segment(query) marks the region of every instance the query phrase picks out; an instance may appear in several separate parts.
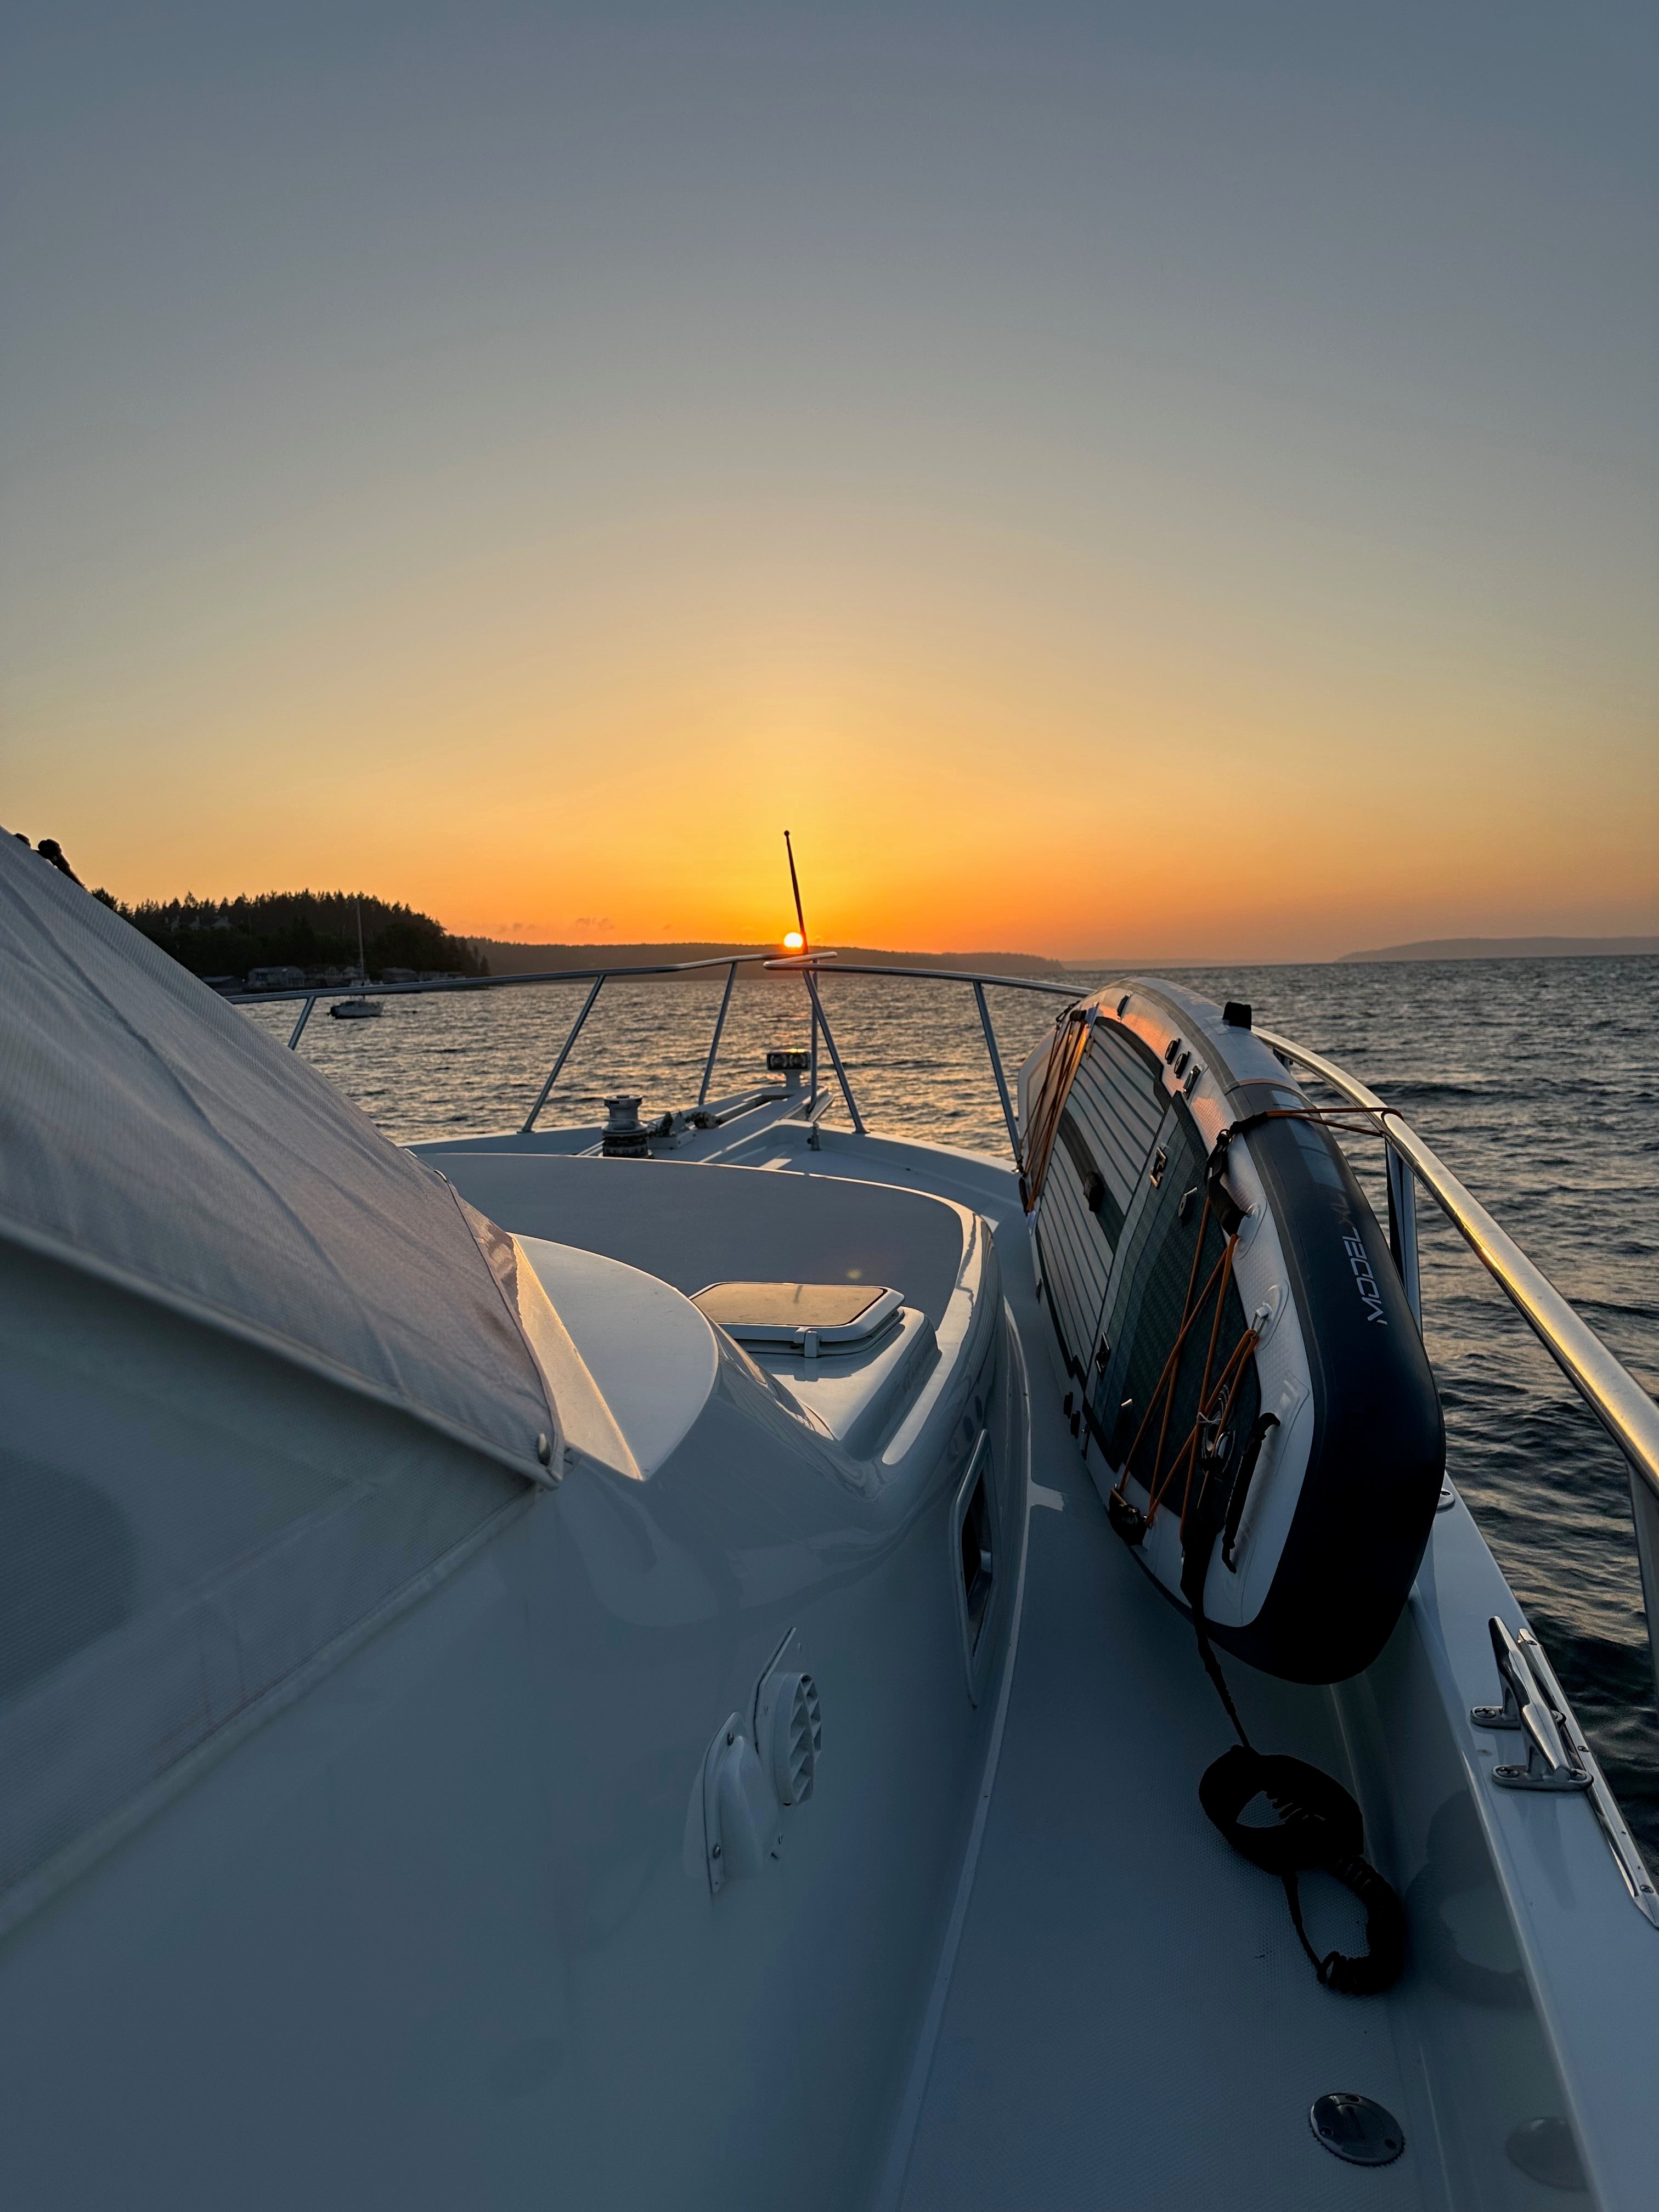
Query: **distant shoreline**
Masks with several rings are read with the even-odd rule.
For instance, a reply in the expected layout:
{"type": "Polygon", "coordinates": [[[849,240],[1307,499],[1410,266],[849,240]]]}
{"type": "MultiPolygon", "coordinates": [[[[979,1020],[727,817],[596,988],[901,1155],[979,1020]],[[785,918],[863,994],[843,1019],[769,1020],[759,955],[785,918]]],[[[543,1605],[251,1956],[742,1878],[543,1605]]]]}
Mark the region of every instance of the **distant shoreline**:
{"type": "MultiPolygon", "coordinates": [[[[463,940],[476,954],[488,961],[492,975],[526,974],[564,969],[585,971],[704,960],[786,957],[780,944],[703,941],[621,944],[529,944],[469,936],[463,940]]],[[[1071,971],[1066,963],[1044,956],[1005,951],[927,953],[837,945],[835,956],[850,965],[960,969],[1020,977],[1062,977],[1071,971]]]]}
{"type": "Polygon", "coordinates": [[[1659,936],[1467,938],[1425,940],[1346,953],[1336,964],[1393,962],[1649,956],[1659,954],[1659,936]]]}
{"type": "MultiPolygon", "coordinates": [[[[1437,939],[1359,951],[1322,960],[1195,957],[1164,958],[1079,956],[1065,960],[1032,954],[1006,951],[924,952],[843,945],[835,947],[836,957],[851,965],[963,970],[1025,978],[1057,979],[1097,972],[1128,975],[1200,969],[1256,968],[1514,958],[1550,959],[1659,955],[1659,936],[1541,937],[1437,939]]],[[[565,969],[580,973],[627,967],[782,955],[776,944],[705,941],[533,944],[469,936],[461,940],[498,975],[565,969]]]]}

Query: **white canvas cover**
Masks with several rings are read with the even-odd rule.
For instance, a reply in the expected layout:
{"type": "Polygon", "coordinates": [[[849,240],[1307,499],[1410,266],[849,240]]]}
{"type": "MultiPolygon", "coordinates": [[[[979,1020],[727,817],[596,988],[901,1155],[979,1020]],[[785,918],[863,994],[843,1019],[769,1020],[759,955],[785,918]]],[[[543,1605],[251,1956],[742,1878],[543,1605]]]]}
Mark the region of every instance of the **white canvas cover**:
{"type": "Polygon", "coordinates": [[[541,1480],[557,1445],[556,1419],[516,1311],[510,1240],[473,1217],[441,1177],[386,1139],[358,1109],[118,916],[9,835],[0,835],[0,1231],[323,1368],[412,1412],[541,1480]]]}
{"type": "Polygon", "coordinates": [[[17,840],[0,838],[0,1932],[29,1911],[441,1579],[520,1511],[561,1469],[563,1440],[545,1377],[555,1376],[586,1435],[597,1394],[519,1245],[376,1129],[320,1078],[17,840]]]}

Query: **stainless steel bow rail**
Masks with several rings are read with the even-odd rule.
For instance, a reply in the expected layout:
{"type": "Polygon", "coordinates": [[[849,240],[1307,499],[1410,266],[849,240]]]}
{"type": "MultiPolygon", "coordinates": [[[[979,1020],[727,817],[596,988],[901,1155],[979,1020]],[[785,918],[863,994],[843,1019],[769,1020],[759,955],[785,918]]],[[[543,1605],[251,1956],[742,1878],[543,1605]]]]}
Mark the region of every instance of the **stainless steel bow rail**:
{"type": "MultiPolygon", "coordinates": [[[[1421,1183],[1512,1303],[1619,1448],[1626,1462],[1651,1661],[1659,1686],[1659,1408],[1549,1281],[1395,1110],[1337,1064],[1275,1032],[1258,1028],[1255,1034],[1289,1064],[1307,1071],[1370,1118],[1386,1146],[1391,1243],[1413,1316],[1422,1322],[1414,1191],[1421,1183]]],[[[521,1129],[532,1133],[607,981],[727,970],[703,1068],[696,1106],[707,1104],[738,968],[802,975],[811,1011],[811,1074],[804,1117],[815,1125],[831,1100],[820,1086],[818,1047],[822,1038],[856,1135],[866,1131],[846,1067],[824,1012],[817,980],[826,973],[960,985],[972,990],[1012,1157],[1022,1164],[1021,1135],[986,996],[988,988],[1030,991],[1076,1004],[1082,994],[1073,983],[927,968],[845,964],[820,952],[792,959],[761,953],[670,963],[418,981],[372,987],[374,997],[410,996],[586,982],[590,987],[521,1129]]],[[[359,985],[227,995],[233,1004],[304,1001],[288,1043],[295,1049],[318,1000],[362,996],[359,985]]]]}
{"type": "Polygon", "coordinates": [[[1021,1155],[1016,1117],[986,996],[987,986],[1040,993],[1074,1002],[1079,995],[1073,984],[935,969],[843,963],[823,953],[791,958],[761,953],[674,963],[550,971],[496,976],[432,979],[409,983],[305,987],[270,992],[224,994],[228,1003],[245,1005],[303,1001],[287,1045],[295,1050],[319,1000],[444,994],[514,988],[587,982],[590,987],[519,1133],[531,1134],[607,981],[686,975],[725,967],[727,974],[707,1055],[696,1103],[700,1109],[707,1103],[738,968],[746,966],[776,974],[796,972],[803,976],[811,1011],[810,1114],[822,1109],[817,1050],[822,1037],[856,1134],[865,1134],[865,1125],[823,1006],[817,977],[825,973],[964,984],[973,992],[1006,1127],[1017,1164],[1021,1155]]]}
{"type": "Polygon", "coordinates": [[[1420,1182],[1522,1316],[1620,1450],[1626,1463],[1651,1658],[1659,1688],[1659,1406],[1622,1366],[1565,1299],[1413,1129],[1375,1093],[1334,1063],[1285,1037],[1258,1027],[1255,1034],[1289,1062],[1309,1072],[1373,1118],[1389,1148],[1390,1210],[1395,1216],[1395,1249],[1414,1313],[1420,1314],[1413,1186],[1420,1182]]]}

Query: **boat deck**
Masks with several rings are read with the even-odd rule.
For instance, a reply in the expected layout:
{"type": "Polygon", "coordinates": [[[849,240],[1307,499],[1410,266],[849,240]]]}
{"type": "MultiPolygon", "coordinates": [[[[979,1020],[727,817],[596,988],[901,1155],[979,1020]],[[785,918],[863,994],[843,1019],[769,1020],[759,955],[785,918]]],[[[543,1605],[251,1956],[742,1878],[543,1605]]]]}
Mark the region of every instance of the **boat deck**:
{"type": "MultiPolygon", "coordinates": [[[[1032,1506],[1022,1625],[996,1782],[944,2014],[897,2202],[908,2212],[1027,2204],[1057,2212],[1221,2207],[1278,2211],[1439,2203],[1401,2063],[1414,2045],[1401,1996],[1352,1999],[1321,1989],[1297,1941],[1280,1885],[1234,1855],[1200,1811],[1196,1783],[1232,1735],[1202,1673],[1191,1631],[1115,1539],[1040,1370],[1033,1378],[1034,1482],[1060,1497],[1062,1510],[1032,1506]],[[1316,2142],[1308,2117],[1313,2099],[1328,2090],[1361,2090],[1406,2122],[1409,2154],[1384,2170],[1347,2166],[1316,2142]]],[[[1352,1781],[1330,1695],[1268,1681],[1231,1661],[1226,1672],[1252,1735],[1352,1781]]],[[[1358,1911],[1334,1881],[1315,1875],[1302,1885],[1311,1936],[1319,1948],[1363,1948],[1358,1911]]],[[[1023,1331],[1034,1369],[1044,1355],[1030,1291],[1023,1331]]]]}
{"type": "MultiPolygon", "coordinates": [[[[1233,1735],[1200,1664],[1191,1628],[1115,1537],[1060,1409],[1066,1386],[1047,1314],[1038,1300],[1013,1176],[994,1170],[1007,1201],[999,1208],[981,1163],[962,1161],[962,1187],[953,1188],[947,1157],[935,1155],[928,1187],[979,1209],[991,1222],[1030,1379],[1032,1489],[1021,1620],[994,1784],[936,2041],[923,2048],[878,2203],[883,2212],[953,2212],[1031,2205],[1044,2212],[1344,2211],[1350,2205],[1438,2208],[1447,2203],[1409,1978],[1388,1996],[1347,1998],[1321,1988],[1297,1939],[1281,1885],[1233,1853],[1200,1810],[1198,1779],[1233,1735]],[[1316,2141],[1309,2107],[1327,2091],[1359,2091],[1387,2106],[1406,2126],[1407,2154],[1383,2169],[1348,2166],[1316,2141]]],[[[1229,1682],[1255,1741],[1310,1760],[1359,1794],[1333,1692],[1280,1683],[1224,1657],[1229,1682]]],[[[879,1141],[845,1150],[830,1138],[821,1152],[793,1152],[791,1170],[915,1185],[913,1156],[879,1141]]],[[[1304,1915],[1317,1948],[1364,1950],[1363,1917],[1333,1878],[1303,1878],[1304,1915]]],[[[1506,2164],[1488,2172],[1493,2205],[1523,2207],[1561,2202],[1506,2164]]],[[[1367,1850],[1393,1879],[1374,1836],[1367,1850]]]]}
{"type": "MultiPolygon", "coordinates": [[[[986,1692],[1005,1704],[945,1953],[893,2112],[870,2116],[889,2142],[872,2200],[877,2212],[969,2212],[1031,2205],[1047,2212],[1139,2212],[1202,2206],[1237,2212],[1343,2212],[1352,2205],[1538,2212],[1578,2191],[1565,2174],[1551,2185],[1516,2161],[1516,2138],[1560,2126],[1565,2096],[1453,1741],[1416,1632],[1405,1623],[1369,1674],[1336,1689],[1280,1683],[1224,1656],[1228,1681],[1256,1745],[1308,1759],[1351,1790],[1367,1814],[1366,1855],[1404,1897],[1411,1931],[1405,1977],[1386,1996],[1346,1997],[1321,1988],[1296,1936],[1281,1885],[1232,1852],[1200,1808],[1200,1777],[1233,1739],[1184,1619],[1116,1539],[1060,1409],[1066,1387],[1051,1324],[1038,1298],[1015,1176],[994,1161],[888,1139],[769,1129],[722,1154],[728,1164],[933,1193],[981,1213],[994,1236],[1030,1386],[1031,1485],[1019,1620],[1009,1668],[986,1692]],[[1404,2125],[1406,2154],[1385,2168],[1352,2166],[1322,2147],[1310,2124],[1316,2098],[1359,2092],[1404,2125]]],[[[1520,1889],[1589,1880],[1620,1958],[1633,1933],[1605,1844],[1579,1802],[1521,1804],[1520,1889]],[[1571,1870],[1557,1830],[1576,1820],[1571,1870]]],[[[1502,1581],[1461,1504],[1436,1524],[1436,1573],[1456,1584],[1461,1705],[1488,1686],[1484,1616],[1504,1595],[1502,1581]]],[[[1320,1952],[1364,1950],[1361,1911],[1333,1877],[1314,1873],[1301,1886],[1309,1936],[1320,1952]]],[[[507,1171],[475,1160],[470,1178],[507,1171]]]]}

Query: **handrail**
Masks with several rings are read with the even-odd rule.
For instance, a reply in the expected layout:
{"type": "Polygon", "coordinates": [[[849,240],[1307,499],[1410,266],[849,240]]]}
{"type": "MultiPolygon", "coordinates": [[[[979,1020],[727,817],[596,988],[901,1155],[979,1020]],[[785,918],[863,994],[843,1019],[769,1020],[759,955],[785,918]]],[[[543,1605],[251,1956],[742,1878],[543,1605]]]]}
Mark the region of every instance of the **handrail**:
{"type": "MultiPolygon", "coordinates": [[[[1659,1405],[1624,1368],[1570,1304],[1396,1111],[1334,1061],[1268,1029],[1257,1029],[1255,1036],[1285,1060],[1318,1077],[1354,1107],[1371,1116],[1389,1147],[1391,1241],[1414,1317],[1421,1321],[1413,1179],[1422,1183],[1522,1316],[1620,1450],[1631,1473],[1632,1504],[1656,1685],[1659,1681],[1659,1405]]],[[[738,966],[801,974],[807,988],[811,1023],[814,1122],[828,1102],[817,1090],[817,1044],[821,1029],[857,1135],[865,1128],[816,988],[819,975],[837,974],[966,985],[972,987],[1013,1157],[1022,1165],[1022,1139],[984,996],[988,987],[1036,992],[1074,1002],[1091,994],[1090,985],[939,969],[845,963],[817,952],[795,957],[755,952],[690,961],[374,986],[375,996],[396,996],[565,982],[592,985],[523,1127],[532,1131],[605,981],[614,977],[663,976],[724,967],[727,971],[698,1100],[706,1100],[738,966]]],[[[289,1042],[295,1048],[318,999],[362,995],[362,984],[224,994],[230,1004],[302,999],[306,1003],[289,1042]]]]}
{"type": "MultiPolygon", "coordinates": [[[[1349,1102],[1376,1117],[1380,1134],[1431,1194],[1587,1402],[1659,1505],[1659,1406],[1614,1358],[1566,1300],[1398,1113],[1334,1062],[1276,1032],[1259,1028],[1255,1034],[1286,1060],[1317,1075],[1349,1102]]],[[[817,975],[826,973],[965,984],[974,988],[1012,1146],[1018,1162],[1021,1145],[982,995],[988,985],[1077,1000],[1088,993],[1071,982],[936,969],[832,963],[818,953],[794,958],[757,952],[688,961],[374,986],[376,995],[404,995],[585,981],[594,985],[525,1126],[532,1127],[605,979],[675,975],[723,967],[729,971],[712,1045],[717,1049],[738,966],[752,964],[769,972],[801,972],[813,1002],[814,1031],[823,1018],[814,987],[817,975]]],[[[307,1017],[319,998],[361,995],[362,983],[353,986],[315,986],[264,994],[226,994],[228,1004],[305,1000],[307,1017]]],[[[838,1052],[830,1040],[831,1058],[857,1127],[859,1120],[838,1052]]],[[[302,1016],[289,1042],[296,1046],[306,1022],[302,1016]]],[[[713,1069],[705,1066],[704,1092],[713,1069]]]]}
{"type": "Polygon", "coordinates": [[[1271,1048],[1316,1074],[1355,1105],[1376,1116],[1380,1133],[1411,1168],[1533,1329],[1659,1503],[1659,1406],[1621,1365],[1561,1294],[1395,1109],[1334,1063],[1272,1031],[1259,1028],[1255,1034],[1271,1048]]]}
{"type": "Polygon", "coordinates": [[[301,999],[382,997],[429,994],[591,981],[597,975],[607,978],[672,975],[736,965],[781,965],[768,952],[719,956],[678,963],[599,967],[495,975],[435,977],[409,982],[363,983],[361,980],[338,985],[310,984],[262,992],[228,992],[219,994],[227,1004],[267,1004],[301,999]]]}
{"type": "MultiPolygon", "coordinates": [[[[1255,1034],[1286,1060],[1315,1073],[1352,1103],[1372,1115],[1391,1150],[1423,1183],[1580,1393],[1659,1504],[1659,1406],[1616,1359],[1567,1301],[1395,1109],[1336,1063],[1274,1031],[1259,1028],[1255,1034]]],[[[856,1130],[862,1127],[840,1057],[818,1001],[815,979],[825,973],[967,984],[973,988],[1016,1161],[1021,1145],[983,995],[988,985],[1076,1000],[1088,994],[1070,982],[934,969],[833,963],[817,952],[793,957],[758,953],[715,956],[694,961],[440,980],[374,987],[376,995],[404,995],[585,981],[592,985],[526,1124],[532,1128],[605,981],[616,977],[674,975],[724,967],[728,972],[702,1085],[705,1097],[738,965],[803,974],[811,1002],[815,1033],[821,1024],[856,1130]]],[[[341,987],[317,986],[262,994],[226,994],[228,1004],[302,1000],[307,1003],[289,1042],[295,1047],[318,998],[362,995],[362,982],[341,987]]]]}
{"type": "Polygon", "coordinates": [[[1029,990],[1062,997],[1073,1001],[1089,995],[1094,987],[1075,981],[1059,982],[1036,978],[927,968],[900,967],[823,961],[822,955],[808,955],[793,958],[782,956],[768,957],[766,966],[775,971],[816,971],[819,973],[903,978],[1029,990]]]}
{"type": "MultiPolygon", "coordinates": [[[[973,989],[1009,1141],[1017,1167],[1022,1159],[1020,1135],[985,996],[987,986],[1032,990],[1074,1000],[1079,994],[1076,984],[939,969],[841,963],[833,953],[811,953],[797,957],[757,953],[709,957],[688,962],[635,964],[479,977],[447,977],[372,986],[374,997],[411,996],[534,985],[588,982],[590,989],[520,1131],[531,1134],[604,987],[612,978],[674,975],[725,967],[727,973],[697,1096],[700,1107],[708,1092],[739,966],[757,966],[767,973],[799,972],[806,987],[811,1011],[811,1097],[818,1099],[817,1043],[822,1033],[856,1135],[866,1128],[818,993],[817,976],[835,973],[968,984],[973,989]]],[[[305,1001],[287,1042],[295,1051],[319,999],[362,998],[366,986],[360,981],[340,985],[309,985],[271,991],[225,993],[227,1004],[246,1005],[305,1001]]]]}
{"type": "Polygon", "coordinates": [[[338,985],[309,984],[259,992],[226,992],[219,994],[227,1004],[270,1004],[300,1000],[421,995],[591,981],[600,975],[608,979],[689,974],[712,969],[755,965],[773,972],[813,971],[967,983],[1035,991],[1075,1000],[1088,994],[1089,985],[988,973],[866,964],[847,964],[817,953],[796,959],[769,953],[723,954],[680,963],[647,963],[475,976],[434,977],[414,981],[364,983],[356,980],[338,985]]]}
{"type": "MultiPolygon", "coordinates": [[[[1255,1035],[1287,1060],[1315,1073],[1352,1103],[1376,1117],[1379,1132],[1431,1194],[1577,1389],[1659,1504],[1659,1406],[1606,1348],[1566,1300],[1394,1109],[1335,1063],[1273,1030],[1258,1029],[1255,1035]]],[[[832,963],[818,953],[794,958],[757,952],[688,961],[374,986],[375,995],[392,996],[690,973],[724,967],[728,972],[714,1042],[724,1022],[737,966],[802,974],[811,994],[816,976],[827,973],[970,985],[984,1018],[983,990],[990,985],[1074,1000],[1087,994],[1073,982],[937,969],[832,963]]],[[[362,995],[362,983],[352,986],[315,986],[264,994],[226,994],[228,1004],[306,1000],[307,1014],[318,999],[362,995]]],[[[598,990],[580,1012],[529,1120],[533,1125],[598,990]]],[[[1004,1080],[996,1084],[1017,1159],[1019,1142],[1004,1080]]],[[[844,1091],[847,1079],[832,1042],[832,1057],[844,1091]]],[[[1002,1077],[988,1024],[994,1076],[1002,1077]]],[[[292,1042],[297,1044],[303,1021],[296,1024],[292,1042]]]]}

